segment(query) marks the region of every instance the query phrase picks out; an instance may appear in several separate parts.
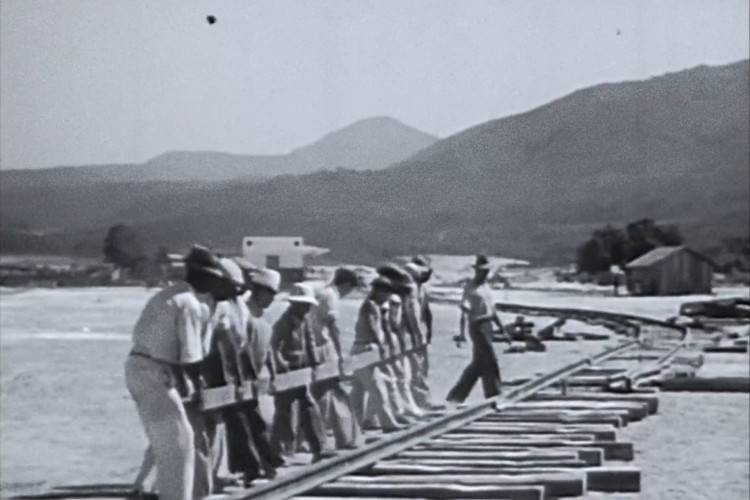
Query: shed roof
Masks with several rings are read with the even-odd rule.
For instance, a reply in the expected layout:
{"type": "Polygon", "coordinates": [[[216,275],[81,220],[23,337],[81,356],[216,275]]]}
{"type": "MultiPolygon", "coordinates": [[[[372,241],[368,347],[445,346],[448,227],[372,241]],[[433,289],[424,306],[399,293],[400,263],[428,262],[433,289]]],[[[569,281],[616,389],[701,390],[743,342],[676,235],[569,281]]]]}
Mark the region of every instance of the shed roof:
{"type": "Polygon", "coordinates": [[[685,250],[702,260],[706,261],[713,266],[715,265],[712,261],[705,256],[683,245],[684,246],[664,246],[655,248],[643,255],[626,264],[626,268],[648,267],[656,263],[661,261],[679,251],[685,250]]]}

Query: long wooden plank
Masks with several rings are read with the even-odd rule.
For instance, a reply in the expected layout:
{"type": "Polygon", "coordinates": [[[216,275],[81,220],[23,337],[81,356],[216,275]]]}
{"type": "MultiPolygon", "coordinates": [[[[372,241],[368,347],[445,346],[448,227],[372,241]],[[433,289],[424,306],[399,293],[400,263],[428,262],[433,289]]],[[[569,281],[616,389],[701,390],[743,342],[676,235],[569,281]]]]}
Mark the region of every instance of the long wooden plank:
{"type": "Polygon", "coordinates": [[[481,446],[473,446],[469,445],[460,447],[444,445],[437,443],[433,445],[426,443],[423,448],[409,450],[402,452],[398,456],[408,458],[432,458],[438,456],[458,456],[463,453],[466,457],[482,458],[492,458],[496,452],[516,448],[532,449],[537,448],[597,448],[603,451],[605,460],[613,460],[632,461],[634,456],[632,442],[593,442],[571,441],[562,439],[541,441],[518,439],[509,439],[496,442],[493,447],[481,446]]]}
{"type": "Polygon", "coordinates": [[[439,475],[446,477],[461,475],[478,476],[491,474],[498,475],[550,474],[570,472],[571,467],[585,473],[587,490],[592,491],[615,493],[640,492],[640,470],[632,467],[600,467],[592,468],[586,467],[584,463],[579,461],[573,464],[564,463],[558,466],[553,463],[542,463],[532,469],[528,467],[520,467],[515,464],[498,464],[497,468],[487,469],[480,469],[460,466],[444,467],[392,464],[377,464],[370,470],[358,471],[356,476],[402,476],[417,475],[432,476],[439,475]]]}
{"type": "Polygon", "coordinates": [[[441,465],[407,464],[385,461],[380,462],[368,468],[362,469],[356,472],[357,475],[406,474],[412,473],[425,474],[468,474],[485,473],[489,474],[520,473],[531,470],[538,472],[542,469],[579,468],[589,467],[587,463],[581,460],[535,461],[497,461],[485,467],[470,466],[458,460],[451,463],[447,462],[441,465]]]}
{"type": "Polygon", "coordinates": [[[398,485],[391,485],[335,483],[320,486],[310,494],[316,497],[358,498],[364,496],[396,498],[467,499],[479,499],[540,500],[546,499],[545,488],[537,485],[511,486],[504,485],[496,486],[475,486],[459,484],[421,485],[406,484],[398,485]]]}
{"type": "MultiPolygon", "coordinates": [[[[494,435],[487,435],[483,437],[464,438],[460,440],[445,438],[443,436],[430,440],[430,443],[451,444],[458,446],[462,445],[489,445],[494,446],[497,442],[502,440],[516,437],[529,440],[533,438],[540,440],[548,440],[561,439],[578,441],[583,442],[591,442],[597,440],[595,434],[575,433],[543,433],[529,434],[521,432],[510,433],[494,435]]],[[[417,446],[425,446],[421,444],[417,446]]]]}
{"type": "Polygon", "coordinates": [[[569,400],[567,401],[534,401],[518,403],[517,408],[526,409],[526,408],[549,409],[580,409],[603,410],[611,410],[617,412],[626,412],[628,416],[628,421],[638,421],[644,418],[649,414],[647,405],[637,402],[609,402],[577,401],[569,400]]]}
{"type": "Polygon", "coordinates": [[[649,410],[649,414],[654,414],[658,412],[659,400],[657,396],[653,396],[633,394],[595,393],[584,393],[580,392],[565,395],[546,392],[540,392],[530,397],[529,400],[534,401],[603,401],[607,402],[632,401],[640,402],[646,404],[649,410]]]}
{"type": "Polygon", "coordinates": [[[529,411],[525,412],[510,412],[499,415],[493,415],[492,420],[499,422],[524,422],[528,423],[537,422],[541,423],[576,424],[607,424],[615,427],[620,428],[625,426],[625,420],[622,414],[602,413],[594,413],[573,415],[562,412],[536,412],[529,411]]]}
{"type": "Polygon", "coordinates": [[[385,363],[390,363],[396,360],[426,349],[426,346],[420,346],[388,358],[383,359],[377,351],[370,351],[344,358],[342,365],[344,373],[339,370],[338,362],[330,362],[314,367],[307,367],[279,374],[272,381],[265,377],[257,380],[244,382],[240,387],[233,384],[218,387],[202,389],[201,394],[201,406],[204,411],[214,410],[239,403],[254,400],[258,394],[272,395],[278,393],[332,379],[337,379],[349,377],[355,372],[385,363]]]}
{"type": "Polygon", "coordinates": [[[489,426],[485,426],[483,421],[480,420],[461,429],[443,434],[440,439],[451,439],[486,438],[496,435],[501,436],[507,434],[541,434],[550,433],[557,434],[580,433],[593,434],[597,440],[611,441],[616,439],[617,431],[614,426],[603,424],[594,424],[584,425],[572,424],[568,425],[551,423],[530,423],[506,422],[500,423],[494,422],[489,426]]]}
{"type": "Polygon", "coordinates": [[[446,484],[478,485],[489,486],[544,486],[546,495],[553,498],[580,496],[586,492],[586,478],[585,473],[574,469],[566,471],[542,474],[533,473],[506,475],[487,474],[469,475],[460,474],[456,475],[389,475],[374,477],[352,475],[339,477],[334,484],[377,485],[392,485],[415,484],[425,485],[446,484]]]}

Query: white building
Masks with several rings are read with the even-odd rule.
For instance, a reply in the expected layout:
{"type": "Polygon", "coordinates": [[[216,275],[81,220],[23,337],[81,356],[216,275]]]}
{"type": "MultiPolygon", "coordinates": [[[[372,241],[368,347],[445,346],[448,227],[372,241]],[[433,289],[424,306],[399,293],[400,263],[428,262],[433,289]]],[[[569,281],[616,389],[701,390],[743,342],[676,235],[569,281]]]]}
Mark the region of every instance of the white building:
{"type": "Polygon", "coordinates": [[[305,257],[321,255],[327,253],[329,249],[305,245],[302,237],[271,237],[247,236],[242,239],[242,257],[255,265],[278,270],[285,281],[300,281],[304,278],[305,257]]]}

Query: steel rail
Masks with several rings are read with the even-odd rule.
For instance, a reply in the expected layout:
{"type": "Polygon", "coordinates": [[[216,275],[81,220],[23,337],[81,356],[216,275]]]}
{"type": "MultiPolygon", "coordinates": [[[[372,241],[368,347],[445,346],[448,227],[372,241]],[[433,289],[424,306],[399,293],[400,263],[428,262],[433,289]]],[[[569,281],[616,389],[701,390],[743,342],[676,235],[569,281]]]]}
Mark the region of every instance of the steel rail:
{"type": "Polygon", "coordinates": [[[562,308],[542,306],[534,306],[510,303],[504,303],[500,302],[496,304],[496,309],[507,312],[532,315],[546,313],[557,316],[567,316],[608,318],[618,322],[629,321],[653,325],[678,330],[685,335],[688,329],[684,326],[653,318],[626,313],[619,313],[607,311],[588,309],[566,308],[562,308]]]}

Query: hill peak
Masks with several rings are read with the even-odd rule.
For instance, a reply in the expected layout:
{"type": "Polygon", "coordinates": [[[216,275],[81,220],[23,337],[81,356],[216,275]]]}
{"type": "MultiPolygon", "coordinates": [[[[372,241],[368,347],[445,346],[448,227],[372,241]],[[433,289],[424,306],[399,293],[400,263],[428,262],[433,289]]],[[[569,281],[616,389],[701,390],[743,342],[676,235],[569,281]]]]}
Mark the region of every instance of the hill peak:
{"type": "Polygon", "coordinates": [[[377,116],[360,120],[335,131],[328,133],[319,140],[309,145],[293,150],[289,156],[293,158],[303,158],[316,166],[314,170],[331,169],[340,167],[356,170],[369,170],[379,168],[378,165],[391,165],[404,160],[438,141],[438,138],[405,124],[394,118],[385,116],[377,116]]]}

